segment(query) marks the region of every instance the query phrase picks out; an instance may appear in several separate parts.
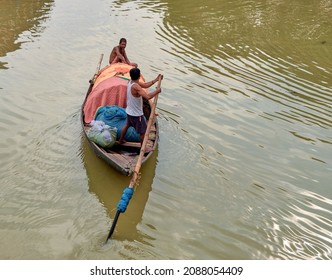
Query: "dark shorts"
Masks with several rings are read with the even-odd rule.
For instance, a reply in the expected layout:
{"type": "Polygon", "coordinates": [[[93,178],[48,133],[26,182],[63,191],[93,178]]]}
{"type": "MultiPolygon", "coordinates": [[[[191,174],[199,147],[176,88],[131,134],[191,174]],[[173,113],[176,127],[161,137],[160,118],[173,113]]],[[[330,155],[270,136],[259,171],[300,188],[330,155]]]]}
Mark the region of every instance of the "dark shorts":
{"type": "Polygon", "coordinates": [[[134,127],[137,133],[142,134],[144,134],[147,128],[147,125],[144,116],[133,116],[127,115],[127,124],[130,126],[134,127]]]}

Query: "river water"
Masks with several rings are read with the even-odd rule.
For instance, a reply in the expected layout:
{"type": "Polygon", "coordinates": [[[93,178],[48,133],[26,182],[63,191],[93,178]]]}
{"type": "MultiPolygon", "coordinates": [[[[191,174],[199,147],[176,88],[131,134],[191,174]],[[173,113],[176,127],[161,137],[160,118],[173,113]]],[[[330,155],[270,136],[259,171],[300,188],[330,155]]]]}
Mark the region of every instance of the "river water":
{"type": "Polygon", "coordinates": [[[136,0],[53,0],[8,1],[0,0],[0,188],[0,259],[332,259],[332,184],[332,0],[282,0],[257,1],[211,0],[136,0]],[[148,80],[160,73],[164,74],[158,105],[160,132],[158,150],[141,170],[141,177],[127,211],[121,215],[112,239],[104,244],[115,214],[117,202],[130,179],[116,172],[93,154],[82,135],[80,123],[80,110],[90,79],[96,69],[100,55],[104,54],[103,66],[107,64],[110,51],[122,37],[128,38],[127,52],[129,59],[137,63],[148,80]]]}

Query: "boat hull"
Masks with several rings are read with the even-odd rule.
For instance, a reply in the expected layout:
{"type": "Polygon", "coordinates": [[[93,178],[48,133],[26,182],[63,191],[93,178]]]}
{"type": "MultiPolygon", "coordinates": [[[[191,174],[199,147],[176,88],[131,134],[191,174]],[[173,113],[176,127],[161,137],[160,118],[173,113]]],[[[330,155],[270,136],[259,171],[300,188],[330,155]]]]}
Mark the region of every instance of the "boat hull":
{"type": "MultiPolygon", "coordinates": [[[[119,64],[110,65],[101,70],[98,74],[95,80],[91,82],[81,109],[81,124],[84,136],[86,139],[90,147],[96,155],[116,170],[127,176],[131,175],[135,167],[140,151],[140,142],[127,142],[123,145],[116,144],[109,149],[104,149],[89,139],[88,134],[90,127],[90,123],[96,110],[101,106],[114,105],[125,108],[126,100],[126,84],[129,79],[129,71],[132,67],[125,64],[117,63],[119,64]]],[[[157,118],[154,118],[154,121],[149,133],[149,139],[147,145],[149,152],[144,155],[142,162],[143,165],[156,149],[159,138],[159,130],[157,118]]],[[[145,108],[144,113],[146,118],[149,118],[150,103],[148,101],[144,101],[145,108]]],[[[144,76],[140,77],[144,82],[144,76]]]]}

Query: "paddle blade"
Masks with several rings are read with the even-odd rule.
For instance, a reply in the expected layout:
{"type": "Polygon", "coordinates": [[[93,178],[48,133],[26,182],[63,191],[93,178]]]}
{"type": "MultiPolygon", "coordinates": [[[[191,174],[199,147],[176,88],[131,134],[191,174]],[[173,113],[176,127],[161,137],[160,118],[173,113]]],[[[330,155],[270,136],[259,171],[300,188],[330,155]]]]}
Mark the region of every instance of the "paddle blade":
{"type": "Polygon", "coordinates": [[[115,227],[117,223],[120,213],[118,210],[113,221],[110,231],[106,240],[107,243],[108,239],[110,239],[115,229],[115,227]]]}

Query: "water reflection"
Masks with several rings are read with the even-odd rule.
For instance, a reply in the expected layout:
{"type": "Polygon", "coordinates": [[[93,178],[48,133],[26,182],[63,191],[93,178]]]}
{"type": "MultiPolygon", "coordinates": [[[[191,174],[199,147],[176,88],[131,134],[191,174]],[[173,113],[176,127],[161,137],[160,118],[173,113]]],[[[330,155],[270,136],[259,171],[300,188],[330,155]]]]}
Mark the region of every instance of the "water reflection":
{"type": "MultiPolygon", "coordinates": [[[[83,160],[89,182],[89,191],[97,196],[102,205],[106,208],[110,218],[110,226],[116,212],[116,207],[122,194],[124,188],[129,185],[130,178],[125,176],[114,170],[94,154],[85,139],[82,142],[83,160]]],[[[158,152],[156,151],[146,163],[141,167],[141,176],[138,181],[134,194],[125,213],[120,215],[115,231],[111,239],[124,240],[136,240],[141,241],[144,239],[149,239],[149,237],[141,233],[137,228],[141,221],[145,206],[148,200],[149,193],[152,189],[152,185],[155,174],[156,162],[158,152]]],[[[107,236],[109,229],[105,229],[105,241],[107,236]]]]}
{"type": "Polygon", "coordinates": [[[305,39],[309,41],[316,41],[319,43],[326,43],[331,36],[331,17],[332,5],[330,1],[318,1],[317,5],[312,6],[311,0],[304,1],[300,0],[288,2],[284,0],[274,1],[254,1],[250,0],[242,1],[224,1],[208,0],[203,2],[186,0],[182,1],[170,0],[159,1],[167,7],[165,15],[165,21],[176,27],[180,35],[179,39],[184,38],[194,44],[196,50],[210,56],[214,54],[214,50],[219,48],[221,42],[233,45],[246,44],[254,45],[261,47],[267,44],[273,44],[274,42],[280,45],[280,39],[285,42],[287,38],[279,38],[284,36],[288,37],[287,40],[305,39]],[[270,36],[272,32],[275,36],[270,36]]]}
{"type": "MultiPolygon", "coordinates": [[[[200,4],[195,1],[176,1],[166,0],[162,2],[166,8],[160,35],[167,42],[163,50],[183,62],[184,68],[177,65],[179,74],[188,73],[195,73],[198,77],[196,86],[213,94],[233,94],[238,93],[254,101],[248,110],[270,120],[276,119],[289,123],[295,123],[299,122],[305,125],[316,125],[326,129],[332,126],[332,91],[330,86],[332,69],[332,41],[328,42],[332,35],[331,27],[332,23],[330,15],[332,4],[326,1],[321,1],[308,12],[308,6],[312,6],[310,1],[268,1],[218,1],[210,0],[200,4]],[[273,102],[272,106],[264,106],[261,111],[257,111],[257,101],[266,103],[273,102]],[[325,52],[330,49],[329,55],[325,52]]],[[[330,142],[326,137],[323,141],[330,142]]],[[[210,99],[205,102],[210,103],[210,99]]]]}
{"type": "MultiPolygon", "coordinates": [[[[39,37],[43,29],[43,25],[48,18],[55,0],[16,1],[11,1],[1,0],[0,3],[0,57],[4,56],[8,53],[16,50],[20,48],[22,43],[34,41],[36,37],[39,37]]],[[[0,69],[4,68],[4,63],[0,61],[0,69]]]]}
{"type": "MultiPolygon", "coordinates": [[[[196,143],[204,152],[206,158],[207,150],[219,150],[224,159],[213,156],[206,162],[211,165],[222,166],[224,177],[236,184],[240,181],[239,177],[243,176],[242,185],[254,178],[257,185],[264,186],[263,203],[246,198],[244,203],[251,209],[260,208],[257,212],[252,210],[248,222],[241,223],[241,231],[231,244],[239,243],[237,249],[249,246],[245,251],[252,253],[251,258],[260,258],[272,254],[273,258],[329,258],[331,240],[328,236],[331,227],[321,220],[331,216],[331,212],[317,211],[316,202],[309,209],[301,202],[303,198],[297,194],[302,188],[312,189],[318,181],[321,190],[329,185],[327,175],[319,176],[326,171],[330,160],[323,152],[332,141],[329,131],[332,125],[332,94],[331,83],[332,63],[331,20],[332,2],[320,1],[314,8],[311,1],[204,1],[179,1],[165,0],[161,10],[164,14],[163,23],[156,32],[163,43],[161,47],[168,57],[172,67],[169,71],[181,79],[173,78],[183,96],[186,91],[193,101],[187,104],[189,110],[196,113],[188,114],[194,125],[188,129],[190,141],[195,142],[198,137],[209,139],[212,144],[207,140],[202,140],[205,144],[196,143]],[[296,187],[295,193],[274,193],[274,188],[290,191],[296,187]],[[320,167],[309,167],[310,160],[319,163],[320,167]],[[204,137],[197,131],[202,127],[204,131],[204,137]],[[255,238],[250,237],[254,230],[255,238]],[[283,205],[289,199],[289,204],[283,205]],[[275,202],[275,208],[270,207],[275,202]]],[[[227,238],[234,238],[234,231],[229,232],[220,226],[217,232],[227,238]]],[[[246,219],[246,215],[240,213],[238,220],[246,219]]],[[[323,205],[321,209],[328,209],[330,205],[323,205]]]]}

